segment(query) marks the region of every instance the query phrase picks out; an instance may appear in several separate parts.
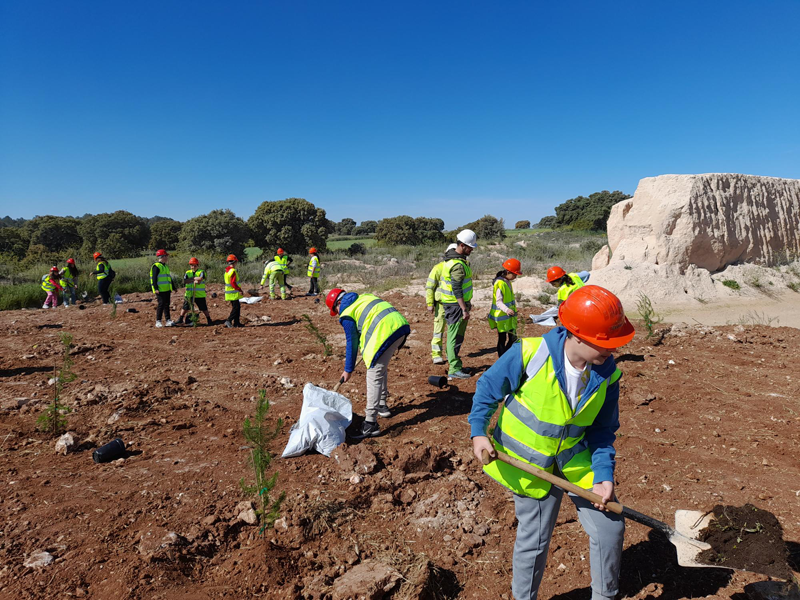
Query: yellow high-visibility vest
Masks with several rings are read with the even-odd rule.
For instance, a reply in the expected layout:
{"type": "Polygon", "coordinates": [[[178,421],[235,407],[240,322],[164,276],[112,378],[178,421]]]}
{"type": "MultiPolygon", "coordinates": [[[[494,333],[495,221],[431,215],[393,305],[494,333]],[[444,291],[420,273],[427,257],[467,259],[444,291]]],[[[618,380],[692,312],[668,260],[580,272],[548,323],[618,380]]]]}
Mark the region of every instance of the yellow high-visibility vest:
{"type": "Polygon", "coordinates": [[[350,318],[355,321],[359,334],[359,342],[363,360],[367,368],[372,368],[376,353],[395,331],[408,324],[407,320],[389,303],[371,294],[362,294],[353,303],[340,313],[340,318],[350,318]]]}

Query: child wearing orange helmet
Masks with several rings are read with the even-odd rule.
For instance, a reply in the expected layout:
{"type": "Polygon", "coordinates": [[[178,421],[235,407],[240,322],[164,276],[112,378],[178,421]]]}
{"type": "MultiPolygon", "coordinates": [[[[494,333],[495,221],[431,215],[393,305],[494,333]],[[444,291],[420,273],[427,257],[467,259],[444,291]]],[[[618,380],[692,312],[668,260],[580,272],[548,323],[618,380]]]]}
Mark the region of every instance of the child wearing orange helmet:
{"type": "MultiPolygon", "coordinates": [[[[614,497],[615,433],[619,426],[619,379],[621,374],[613,358],[614,351],[632,340],[635,330],[626,317],[619,299],[611,291],[589,284],[573,292],[559,308],[560,326],[538,338],[524,338],[503,355],[478,381],[469,418],[474,455],[483,462],[484,452],[495,458],[498,450],[537,468],[556,474],[585,489],[590,489],[602,498],[602,503],[594,504],[575,496],[569,496],[577,508],[579,519],[590,537],[590,561],[593,599],[612,599],[617,595],[624,530],[624,518],[604,509],[614,497]],[[501,401],[503,406],[490,438],[487,432],[493,413],[501,401]]],[[[544,572],[549,544],[563,495],[560,489],[507,463],[495,460],[484,466],[485,473],[513,492],[518,526],[512,562],[512,593],[514,598],[535,598],[544,572]]]]}
{"type": "Polygon", "coordinates": [[[503,270],[498,272],[493,283],[492,304],[488,317],[489,324],[491,329],[496,329],[498,333],[497,352],[500,358],[516,340],[517,315],[515,298],[511,282],[522,274],[520,261],[511,257],[503,263],[503,270]]]}
{"type": "Polygon", "coordinates": [[[553,266],[548,269],[546,278],[547,282],[557,289],[557,302],[559,306],[564,302],[571,293],[584,286],[589,279],[590,273],[586,271],[568,273],[562,268],[558,266],[553,266]]]}

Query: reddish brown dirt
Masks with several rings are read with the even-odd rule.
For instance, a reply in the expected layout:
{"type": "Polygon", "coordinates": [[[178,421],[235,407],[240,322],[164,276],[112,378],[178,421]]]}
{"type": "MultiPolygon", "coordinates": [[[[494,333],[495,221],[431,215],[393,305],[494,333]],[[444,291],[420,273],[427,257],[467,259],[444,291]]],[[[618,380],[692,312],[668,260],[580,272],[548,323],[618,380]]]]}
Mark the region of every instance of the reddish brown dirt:
{"type": "MultiPolygon", "coordinates": [[[[305,298],[242,307],[248,327],[236,330],[214,327],[153,329],[153,303],[124,303],[113,320],[108,307],[1,312],[0,373],[0,464],[5,484],[0,503],[0,598],[323,598],[334,580],[365,560],[382,559],[407,577],[400,598],[510,598],[510,565],[515,529],[511,495],[485,477],[472,457],[467,420],[475,379],[441,391],[426,384],[427,376],[445,371],[429,364],[429,320],[420,299],[385,294],[409,319],[415,332],[389,368],[394,417],[382,421],[386,435],[340,450],[338,460],[314,454],[273,463],[279,471],[278,490],[288,494],[280,522],[261,539],[256,528],[236,521],[235,506],[244,499],[237,482],[248,475],[241,423],[253,411],[258,389],[264,388],[273,404],[270,415],[286,422],[273,450],[279,454],[300,411],[302,387],[306,381],[332,388],[342,371],[343,333],[321,303],[305,298]],[[77,453],[56,456],[52,440],[35,430],[35,420],[49,396],[48,382],[61,330],[75,335],[75,380],[63,394],[73,410],[67,420],[83,445],[77,453]],[[90,449],[118,436],[131,444],[132,455],[121,463],[93,464],[90,449]],[[325,358],[298,318],[307,312],[334,345],[336,356],[325,358]],[[50,551],[56,562],[39,570],[22,565],[37,550],[50,551]],[[280,378],[288,377],[296,387],[284,388],[280,378]],[[362,480],[350,483],[356,470],[362,480]]],[[[640,334],[618,359],[623,372],[617,478],[620,501],[670,523],[679,508],[710,510],[716,504],[742,505],[749,501],[777,515],[797,567],[800,532],[800,387],[800,331],[787,328],[696,328],[672,329],[657,346],[640,334]]],[[[623,561],[622,596],[629,598],[744,598],[743,586],[765,578],[750,573],[677,567],[674,547],[642,526],[628,524],[623,561]]],[[[589,597],[588,541],[569,502],[565,502],[556,528],[540,598],[581,599],[589,597]]],[[[481,372],[493,363],[495,337],[481,318],[468,328],[464,364],[481,372]]],[[[363,411],[365,385],[362,365],[342,391],[363,411]]],[[[210,301],[216,319],[228,314],[224,302],[210,301]]],[[[546,331],[528,325],[527,336],[546,331]]]]}

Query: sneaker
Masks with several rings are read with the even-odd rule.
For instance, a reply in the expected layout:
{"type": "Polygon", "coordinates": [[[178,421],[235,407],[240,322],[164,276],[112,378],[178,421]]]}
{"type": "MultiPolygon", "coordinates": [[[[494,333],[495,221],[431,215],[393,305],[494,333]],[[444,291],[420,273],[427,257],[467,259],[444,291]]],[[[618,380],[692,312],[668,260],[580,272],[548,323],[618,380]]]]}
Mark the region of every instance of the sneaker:
{"type": "Polygon", "coordinates": [[[377,422],[372,422],[364,421],[360,432],[356,434],[351,436],[353,440],[354,439],[363,439],[369,437],[376,437],[381,435],[381,431],[379,426],[377,422]]]}
{"type": "Polygon", "coordinates": [[[457,379],[466,379],[471,378],[470,374],[466,373],[462,370],[458,371],[450,374],[448,374],[448,380],[457,379]]]}
{"type": "Polygon", "coordinates": [[[233,324],[229,321],[226,320],[224,324],[226,328],[232,328],[233,326],[233,324]]]}
{"type": "Polygon", "coordinates": [[[155,327],[157,328],[161,328],[163,326],[161,322],[160,321],[156,321],[155,323],[155,327]]]}
{"type": "Polygon", "coordinates": [[[377,412],[379,416],[384,418],[388,418],[392,416],[392,412],[391,411],[387,405],[379,405],[377,411],[377,412]]]}
{"type": "Polygon", "coordinates": [[[166,327],[172,327],[174,324],[175,323],[171,320],[167,320],[165,324],[166,327]]]}
{"type": "Polygon", "coordinates": [[[444,359],[440,356],[436,356],[438,357],[433,357],[432,361],[433,363],[438,365],[443,364],[445,363],[444,359]]]}
{"type": "Polygon", "coordinates": [[[43,304],[42,307],[44,309],[48,309],[51,307],[47,304],[43,304]]]}
{"type": "MultiPolygon", "coordinates": [[[[183,317],[180,317],[173,323],[178,324],[182,324],[184,323],[184,319],[183,317]]],[[[186,323],[189,324],[190,322],[188,316],[187,317],[186,323]]]]}

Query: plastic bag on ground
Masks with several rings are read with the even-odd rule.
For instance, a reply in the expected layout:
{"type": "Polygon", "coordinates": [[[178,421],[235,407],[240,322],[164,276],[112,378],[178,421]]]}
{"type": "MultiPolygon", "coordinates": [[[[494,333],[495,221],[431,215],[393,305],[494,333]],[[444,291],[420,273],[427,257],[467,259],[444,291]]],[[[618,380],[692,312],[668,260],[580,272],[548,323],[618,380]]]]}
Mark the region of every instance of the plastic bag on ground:
{"type": "Polygon", "coordinates": [[[312,448],[328,457],[334,449],[345,441],[345,431],[352,421],[352,405],[347,398],[337,393],[306,383],[303,392],[303,404],[298,422],[291,427],[288,443],[282,454],[283,458],[293,457],[301,455],[312,448]]]}
{"type": "Polygon", "coordinates": [[[529,315],[534,324],[552,327],[557,325],[555,319],[558,314],[558,307],[551,307],[541,314],[539,315],[529,315]]]}
{"type": "Polygon", "coordinates": [[[245,304],[254,304],[261,301],[263,297],[261,296],[257,296],[259,297],[243,297],[239,299],[239,302],[245,304]]]}
{"type": "Polygon", "coordinates": [[[123,299],[119,293],[115,294],[115,302],[116,304],[120,304],[123,303],[123,299]]]}

